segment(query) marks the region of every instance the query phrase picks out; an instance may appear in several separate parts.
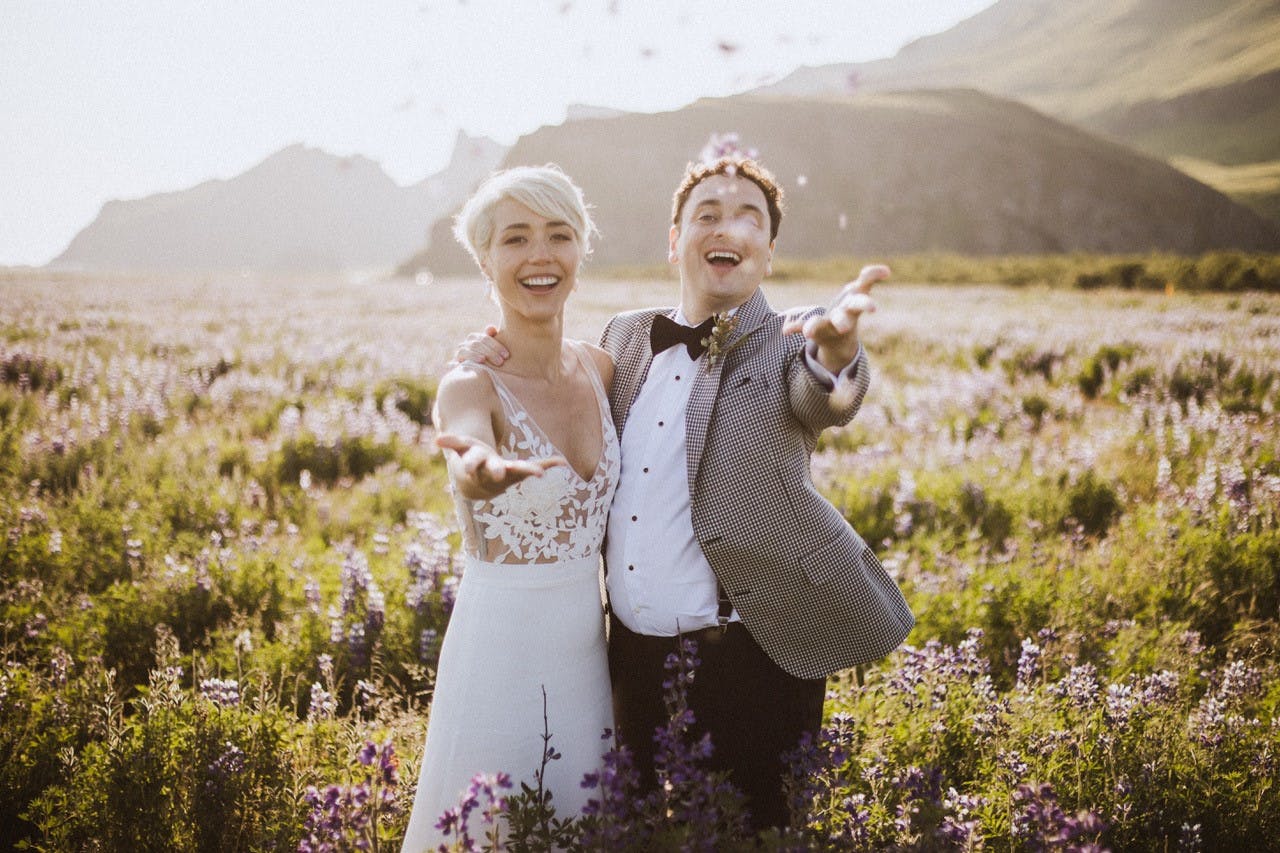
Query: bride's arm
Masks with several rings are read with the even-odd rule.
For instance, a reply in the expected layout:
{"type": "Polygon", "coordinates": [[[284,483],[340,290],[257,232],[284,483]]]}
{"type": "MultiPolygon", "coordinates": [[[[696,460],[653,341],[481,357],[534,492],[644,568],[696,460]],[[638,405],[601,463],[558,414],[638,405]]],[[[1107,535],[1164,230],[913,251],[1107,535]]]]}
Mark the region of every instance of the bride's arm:
{"type": "Polygon", "coordinates": [[[507,460],[497,452],[495,423],[501,418],[498,400],[488,377],[475,371],[452,370],[442,379],[437,394],[434,419],[439,431],[434,443],[445,450],[450,474],[460,494],[469,499],[491,499],[529,476],[539,476],[548,468],[566,463],[558,457],[534,461],[507,460]]]}

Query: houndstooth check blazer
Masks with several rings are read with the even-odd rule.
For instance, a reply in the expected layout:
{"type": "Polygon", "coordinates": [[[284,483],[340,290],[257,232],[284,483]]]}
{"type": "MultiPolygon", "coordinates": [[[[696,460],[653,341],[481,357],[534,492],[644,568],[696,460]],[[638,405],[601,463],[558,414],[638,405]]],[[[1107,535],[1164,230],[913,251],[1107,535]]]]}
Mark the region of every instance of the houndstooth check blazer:
{"type": "MultiPolygon", "coordinates": [[[[813,486],[808,463],[822,429],[850,422],[870,384],[866,353],[860,348],[853,377],[854,395],[834,409],[831,396],[803,363],[803,336],[781,334],[782,321],[759,291],[739,309],[727,356],[698,373],[687,408],[687,468],[694,532],[712,568],[749,632],[777,665],[797,677],[816,678],[884,656],[902,642],[914,622],[902,594],[866,544],[841,515],[813,486]]],[[[674,315],[674,309],[649,309],[617,315],[606,327],[600,343],[616,363],[611,395],[612,413],[620,436],[652,360],[648,334],[654,314],[674,315]]]]}

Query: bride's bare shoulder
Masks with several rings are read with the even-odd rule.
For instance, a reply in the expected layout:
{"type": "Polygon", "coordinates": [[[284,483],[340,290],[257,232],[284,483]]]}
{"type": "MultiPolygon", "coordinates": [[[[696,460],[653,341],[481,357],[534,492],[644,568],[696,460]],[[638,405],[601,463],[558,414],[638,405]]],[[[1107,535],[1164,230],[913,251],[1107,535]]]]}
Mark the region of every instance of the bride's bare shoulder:
{"type": "Polygon", "coordinates": [[[442,376],[438,385],[436,397],[436,407],[446,412],[478,407],[491,408],[497,401],[497,395],[492,381],[485,371],[468,362],[453,367],[442,376]]]}
{"type": "Polygon", "coordinates": [[[614,361],[606,351],[595,345],[584,341],[578,341],[577,344],[583,347],[591,359],[606,388],[610,388],[614,372],[614,361]]]}

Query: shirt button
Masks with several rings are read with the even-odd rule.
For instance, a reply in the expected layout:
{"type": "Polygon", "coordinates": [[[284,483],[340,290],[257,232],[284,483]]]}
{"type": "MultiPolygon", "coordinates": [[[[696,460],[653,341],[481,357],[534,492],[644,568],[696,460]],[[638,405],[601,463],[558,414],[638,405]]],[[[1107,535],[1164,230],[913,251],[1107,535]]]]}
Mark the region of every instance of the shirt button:
{"type": "Polygon", "coordinates": [[[632,521],[635,522],[638,520],[638,516],[634,515],[631,518],[632,521]]]}
{"type": "Polygon", "coordinates": [[[629,571],[633,571],[635,570],[635,566],[633,565],[629,565],[628,568],[629,571]]]}
{"type": "Polygon", "coordinates": [[[664,421],[659,421],[658,424],[659,428],[660,427],[664,426],[664,421]]]}
{"type": "Polygon", "coordinates": [[[649,473],[650,470],[649,467],[644,467],[643,469],[643,473],[649,473]]]}

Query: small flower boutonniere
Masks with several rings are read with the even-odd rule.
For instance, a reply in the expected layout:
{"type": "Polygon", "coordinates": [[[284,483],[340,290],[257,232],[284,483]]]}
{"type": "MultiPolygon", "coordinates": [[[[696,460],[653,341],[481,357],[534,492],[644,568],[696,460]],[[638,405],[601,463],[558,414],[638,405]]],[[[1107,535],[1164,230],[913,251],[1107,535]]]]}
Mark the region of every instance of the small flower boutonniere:
{"type": "Polygon", "coordinates": [[[736,327],[737,321],[737,316],[722,312],[714,315],[714,323],[709,336],[702,339],[701,343],[706,347],[706,369],[710,370],[718,360],[723,359],[740,341],[728,345],[728,339],[736,327]]]}

